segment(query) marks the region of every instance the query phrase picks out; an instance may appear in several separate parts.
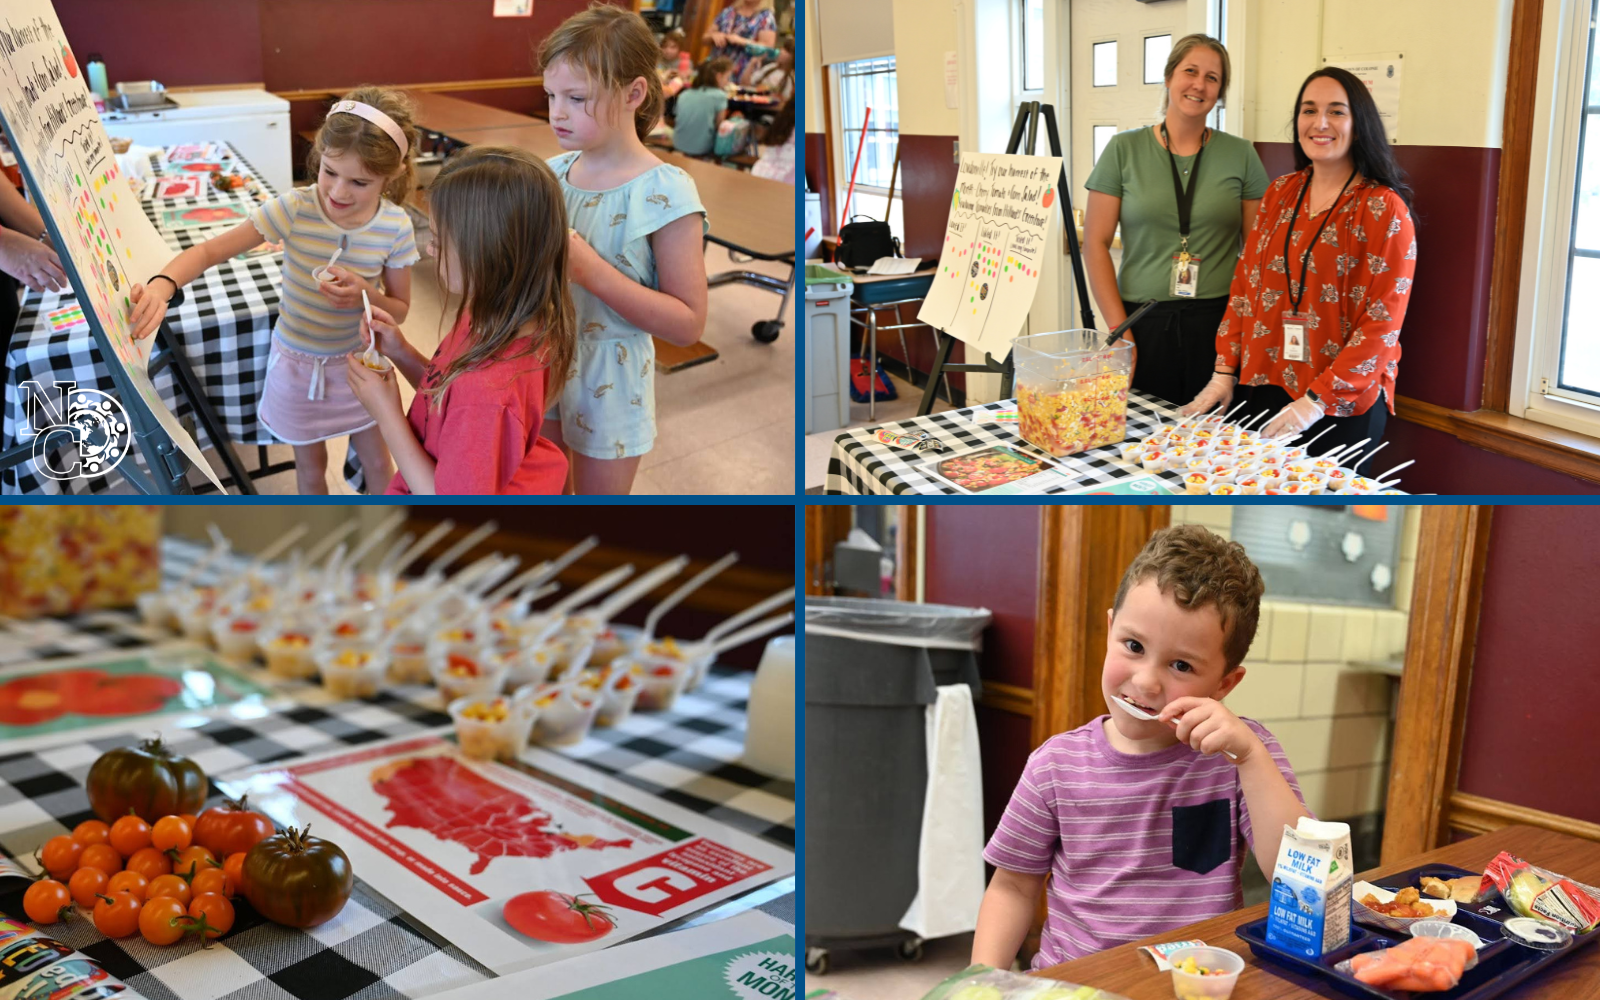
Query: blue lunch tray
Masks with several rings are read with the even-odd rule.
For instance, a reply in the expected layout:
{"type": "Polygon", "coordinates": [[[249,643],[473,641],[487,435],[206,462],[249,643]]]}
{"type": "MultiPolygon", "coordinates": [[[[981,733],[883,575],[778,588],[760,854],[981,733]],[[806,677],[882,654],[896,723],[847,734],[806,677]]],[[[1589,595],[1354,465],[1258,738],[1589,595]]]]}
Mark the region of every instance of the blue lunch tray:
{"type": "MultiPolygon", "coordinates": [[[[1561,949],[1547,952],[1527,948],[1504,937],[1500,923],[1517,915],[1497,896],[1478,905],[1458,903],[1454,922],[1474,931],[1486,944],[1478,951],[1477,965],[1465,972],[1457,986],[1448,991],[1424,993],[1386,990],[1360,982],[1351,974],[1337,971],[1334,966],[1356,954],[1397,945],[1410,935],[1351,922],[1351,940],[1343,947],[1315,959],[1294,954],[1266,942],[1266,918],[1237,927],[1235,933],[1262,960],[1283,965],[1326,982],[1339,991],[1354,997],[1388,1000],[1490,1000],[1600,937],[1600,929],[1576,936],[1561,949]]],[[[1429,864],[1393,875],[1370,880],[1373,885],[1393,890],[1418,885],[1424,875],[1445,880],[1482,873],[1442,864],[1429,864]]]]}

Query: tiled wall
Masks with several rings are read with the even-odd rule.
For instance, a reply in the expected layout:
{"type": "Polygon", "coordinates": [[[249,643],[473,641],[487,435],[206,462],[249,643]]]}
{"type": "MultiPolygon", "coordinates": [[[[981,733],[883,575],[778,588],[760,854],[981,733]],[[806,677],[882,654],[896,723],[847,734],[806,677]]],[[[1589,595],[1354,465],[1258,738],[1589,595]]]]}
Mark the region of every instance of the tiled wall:
{"type": "MultiPolygon", "coordinates": [[[[1324,819],[1343,819],[1379,811],[1384,805],[1391,739],[1391,704],[1399,679],[1352,669],[1351,662],[1403,658],[1416,553],[1418,517],[1414,507],[1404,511],[1402,554],[1393,591],[1397,610],[1352,608],[1275,599],[1270,592],[1264,598],[1259,630],[1243,667],[1249,672],[1225,702],[1235,713],[1262,722],[1279,740],[1294,767],[1311,812],[1324,819]]],[[[1232,507],[1174,505],[1172,523],[1200,523],[1227,537],[1231,532],[1232,507]]]]}

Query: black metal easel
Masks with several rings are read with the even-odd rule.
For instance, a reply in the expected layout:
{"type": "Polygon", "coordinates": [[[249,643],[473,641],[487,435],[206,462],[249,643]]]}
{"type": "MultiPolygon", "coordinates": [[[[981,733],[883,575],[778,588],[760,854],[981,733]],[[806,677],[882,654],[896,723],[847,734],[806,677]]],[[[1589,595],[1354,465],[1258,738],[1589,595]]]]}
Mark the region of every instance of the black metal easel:
{"type": "MultiPolygon", "coordinates": [[[[991,373],[1002,375],[1001,398],[1009,398],[1013,393],[1014,366],[1010,353],[1004,362],[996,362],[987,351],[982,364],[951,364],[947,361],[956,338],[941,330],[935,330],[938,348],[917,413],[921,417],[930,413],[941,377],[950,372],[991,373]]],[[[1026,132],[1025,155],[1033,155],[1036,147],[1038,124],[1042,117],[1045,124],[1051,156],[1063,156],[1053,105],[1036,102],[1023,102],[1019,107],[1005,153],[1014,155],[1023,149],[1024,128],[1026,132]]],[[[1095,329],[1095,318],[1091,305],[1074,218],[1064,161],[1057,185],[1058,200],[1061,206],[1083,324],[1086,329],[1095,329]]]]}

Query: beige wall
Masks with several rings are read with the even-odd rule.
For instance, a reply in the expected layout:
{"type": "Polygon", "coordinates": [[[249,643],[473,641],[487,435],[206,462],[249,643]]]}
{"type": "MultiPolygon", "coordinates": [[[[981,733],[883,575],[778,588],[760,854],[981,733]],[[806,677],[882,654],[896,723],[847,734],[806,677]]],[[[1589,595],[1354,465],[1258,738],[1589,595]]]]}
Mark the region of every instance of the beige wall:
{"type": "MultiPolygon", "coordinates": [[[[1342,819],[1383,809],[1391,741],[1391,703],[1397,679],[1350,668],[1352,661],[1402,659],[1407,633],[1407,611],[1414,574],[1419,519],[1416,508],[1407,508],[1394,594],[1397,610],[1314,605],[1265,597],[1257,636],[1243,667],[1249,672],[1225,702],[1237,714],[1258,720],[1275,735],[1291,762],[1311,810],[1321,818],[1342,819]]],[[[1227,537],[1233,521],[1231,507],[1174,505],[1172,523],[1200,523],[1227,537]]]]}
{"type": "Polygon", "coordinates": [[[960,111],[946,106],[944,80],[944,53],[958,49],[957,26],[952,5],[946,0],[894,0],[894,29],[900,124],[901,132],[914,135],[958,135],[960,130],[960,111]]]}
{"type": "Polygon", "coordinates": [[[816,29],[816,0],[805,0],[804,29],[805,33],[804,44],[806,64],[804,71],[805,83],[805,131],[813,133],[825,132],[826,128],[823,105],[823,92],[821,83],[823,68],[820,63],[820,42],[816,29]]]}

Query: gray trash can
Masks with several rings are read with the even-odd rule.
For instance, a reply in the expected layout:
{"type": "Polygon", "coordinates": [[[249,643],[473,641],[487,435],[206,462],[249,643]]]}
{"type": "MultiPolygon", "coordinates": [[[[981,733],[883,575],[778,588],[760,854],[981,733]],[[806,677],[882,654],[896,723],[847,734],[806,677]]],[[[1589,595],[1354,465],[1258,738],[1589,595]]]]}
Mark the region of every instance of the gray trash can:
{"type": "Polygon", "coordinates": [[[805,806],[805,877],[807,969],[820,975],[827,969],[829,951],[896,945],[905,959],[920,958],[921,940],[898,926],[918,889],[918,860],[927,780],[926,709],[935,702],[937,686],[964,683],[980,694],[977,654],[991,612],[981,609],[869,599],[808,597],[805,606],[805,806]]]}
{"type": "Polygon", "coordinates": [[[849,275],[818,264],[807,264],[805,279],[805,345],[806,387],[805,432],[810,433],[832,430],[847,426],[850,421],[849,373],[850,345],[850,315],[853,281],[849,275]]]}

